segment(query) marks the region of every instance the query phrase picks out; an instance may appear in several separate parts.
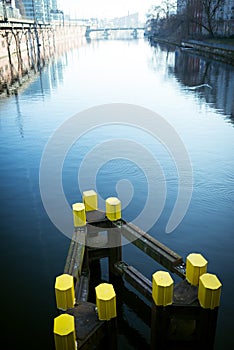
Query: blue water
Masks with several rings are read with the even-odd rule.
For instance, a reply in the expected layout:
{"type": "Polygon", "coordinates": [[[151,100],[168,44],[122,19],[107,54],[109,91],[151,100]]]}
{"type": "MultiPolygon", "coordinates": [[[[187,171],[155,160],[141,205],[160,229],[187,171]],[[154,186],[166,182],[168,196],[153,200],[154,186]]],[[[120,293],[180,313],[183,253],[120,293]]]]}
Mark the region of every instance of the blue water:
{"type": "MultiPolygon", "coordinates": [[[[53,190],[53,174],[61,178],[67,208],[76,201],[81,200],[81,187],[96,188],[100,197],[100,207],[106,197],[118,195],[123,203],[123,218],[132,222],[143,210],[151,190],[155,195],[155,203],[141,219],[139,225],[143,228],[147,225],[149,218],[155,217],[162,199],[166,200],[160,214],[149,230],[152,235],[186,258],[190,252],[200,252],[208,259],[208,272],[217,274],[223,285],[216,340],[216,349],[231,349],[234,345],[232,334],[232,316],[234,312],[233,289],[234,238],[233,221],[234,187],[233,177],[234,161],[233,153],[234,143],[233,119],[234,115],[234,68],[214,61],[162,46],[152,47],[142,39],[136,40],[98,40],[69,52],[46,68],[30,85],[26,86],[16,95],[0,100],[0,113],[1,145],[0,149],[1,237],[0,241],[1,273],[1,349],[53,349],[53,319],[56,314],[54,287],[55,277],[63,272],[71,232],[62,233],[49,219],[41,198],[39,177],[41,160],[47,143],[60,127],[61,131],[52,152],[51,162],[48,168],[48,181],[46,191],[62,223],[67,220],[60,211],[59,200],[61,194],[53,190]],[[155,136],[155,120],[152,116],[152,129],[142,127],[147,123],[143,112],[141,120],[135,120],[143,126],[137,128],[126,113],[126,124],[114,106],[115,123],[103,125],[101,112],[95,111],[95,128],[86,127],[82,114],[85,109],[112,103],[137,105],[158,114],[171,125],[187,150],[193,170],[193,188],[191,202],[181,223],[169,234],[164,232],[176,201],[179,181],[177,167],[169,152],[155,136]],[[78,114],[77,139],[66,144],[74,130],[65,133],[64,122],[78,114]],[[56,168],[61,150],[67,147],[65,157],[59,168],[56,168]],[[79,171],[83,166],[85,172],[79,180],[79,171]],[[210,86],[195,87],[204,83],[210,86]],[[159,164],[156,172],[154,165],[159,164]]],[[[125,305],[125,312],[128,324],[136,330],[132,337],[121,336],[121,347],[127,349],[138,348],[133,338],[139,336],[139,348],[146,344],[151,330],[125,305]]],[[[124,260],[133,265],[149,278],[158,268],[157,264],[130,245],[125,245],[123,249],[124,260]]],[[[186,172],[184,187],[189,176],[186,172]]],[[[103,279],[107,272],[103,267],[103,279]]]]}

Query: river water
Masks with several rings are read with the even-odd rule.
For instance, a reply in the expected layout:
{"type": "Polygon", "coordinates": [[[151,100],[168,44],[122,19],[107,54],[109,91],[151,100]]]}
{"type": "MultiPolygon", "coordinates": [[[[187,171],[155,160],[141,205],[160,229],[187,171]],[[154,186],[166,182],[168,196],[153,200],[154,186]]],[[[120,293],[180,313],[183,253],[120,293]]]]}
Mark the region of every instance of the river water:
{"type": "MultiPolygon", "coordinates": [[[[60,226],[70,227],[61,211],[59,187],[56,182],[62,182],[63,192],[67,202],[64,212],[75,202],[81,200],[81,190],[96,188],[100,197],[100,207],[104,198],[118,195],[123,203],[123,218],[134,222],[185,258],[190,252],[198,252],[204,255],[208,261],[208,271],[216,274],[223,284],[216,339],[216,349],[230,349],[234,347],[232,319],[234,311],[233,287],[234,239],[233,219],[234,189],[233,175],[234,163],[233,151],[234,147],[234,68],[175,48],[159,45],[153,48],[143,39],[110,40],[95,40],[69,52],[50,64],[30,85],[26,86],[16,95],[0,100],[1,158],[0,186],[1,190],[1,243],[0,247],[1,267],[1,349],[53,349],[53,319],[56,314],[54,287],[55,276],[62,274],[70,241],[68,237],[72,232],[61,232],[60,226]],[[189,202],[189,193],[192,193],[190,204],[169,234],[166,227],[176,201],[180,176],[184,179],[180,185],[183,190],[182,202],[189,202]],[[179,159],[173,159],[173,143],[179,140],[184,146],[181,157],[186,165],[179,174],[179,159]],[[46,148],[50,162],[40,181],[40,166],[43,153],[50,138],[57,140],[54,145],[46,148]],[[76,115],[76,122],[67,129],[64,123],[76,115]],[[159,139],[160,127],[165,128],[163,133],[164,143],[159,139]],[[144,207],[149,197],[151,206],[145,211],[144,207]],[[64,159],[59,159],[61,149],[64,153],[64,159]],[[71,139],[74,132],[78,134],[76,140],[71,139]],[[91,123],[89,117],[88,107],[93,118],[91,123]],[[78,179],[79,171],[83,166],[83,172],[78,179]],[[149,117],[145,109],[150,109],[149,117]],[[40,190],[44,193],[43,202],[40,190]],[[161,118],[158,125],[157,116],[161,118]]],[[[148,348],[151,329],[130,304],[123,307],[124,315],[119,337],[120,348],[129,349],[148,348]]],[[[131,245],[123,245],[123,259],[137,268],[149,278],[160,267],[131,245]]],[[[102,263],[102,280],[108,279],[105,259],[102,263]]],[[[72,229],[72,215],[70,210],[71,225],[72,229]]]]}

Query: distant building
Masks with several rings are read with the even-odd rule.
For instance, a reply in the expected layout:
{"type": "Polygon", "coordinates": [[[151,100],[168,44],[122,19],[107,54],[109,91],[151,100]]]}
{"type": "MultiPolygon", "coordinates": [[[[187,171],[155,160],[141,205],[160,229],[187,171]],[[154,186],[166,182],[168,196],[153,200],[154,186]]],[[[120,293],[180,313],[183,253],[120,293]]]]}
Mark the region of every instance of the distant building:
{"type": "Polygon", "coordinates": [[[225,0],[223,6],[220,6],[219,11],[217,13],[217,19],[220,20],[229,20],[234,19],[234,0],[225,0]]]}
{"type": "Polygon", "coordinates": [[[24,4],[25,14],[27,18],[34,19],[35,21],[50,22],[51,18],[51,14],[50,12],[53,7],[51,6],[56,6],[57,1],[49,0],[22,0],[23,6],[24,4]]]}
{"type": "Polygon", "coordinates": [[[110,19],[102,19],[99,21],[99,25],[103,27],[127,27],[131,28],[138,27],[139,25],[139,13],[132,13],[134,14],[129,14],[126,16],[121,17],[117,17],[110,19]]]}
{"type": "Polygon", "coordinates": [[[217,12],[216,17],[218,28],[218,32],[221,36],[221,34],[229,36],[230,35],[234,35],[234,0],[225,0],[223,6],[220,6],[219,10],[217,12]]]}
{"type": "MultiPolygon", "coordinates": [[[[18,8],[16,8],[15,0],[5,0],[5,14],[7,17],[8,18],[20,18],[21,16],[20,12],[18,8]]],[[[3,0],[2,2],[1,0],[0,5],[0,16],[4,16],[3,0]]]]}

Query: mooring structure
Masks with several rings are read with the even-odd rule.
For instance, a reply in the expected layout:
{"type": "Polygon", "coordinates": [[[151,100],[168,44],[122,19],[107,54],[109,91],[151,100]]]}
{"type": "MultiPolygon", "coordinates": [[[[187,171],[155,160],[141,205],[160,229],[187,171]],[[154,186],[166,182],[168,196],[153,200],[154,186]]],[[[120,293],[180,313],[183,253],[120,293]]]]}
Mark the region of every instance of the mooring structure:
{"type": "Polygon", "coordinates": [[[208,262],[200,253],[189,253],[185,262],[181,256],[136,226],[123,220],[121,216],[121,201],[115,197],[106,198],[106,212],[99,211],[97,193],[92,190],[83,192],[82,202],[73,204],[74,230],[63,274],[56,277],[55,286],[56,303],[59,315],[54,319],[54,336],[56,350],[75,349],[97,349],[105,344],[108,349],[117,349],[118,339],[118,308],[120,296],[115,293],[116,288],[125,279],[148,301],[148,305],[142,301],[137,311],[144,318],[151,328],[151,335],[148,343],[150,349],[195,349],[199,348],[213,349],[215,337],[217,319],[222,285],[216,275],[207,272],[208,262]],[[140,249],[161,265],[162,269],[155,271],[151,280],[147,278],[133,266],[130,266],[122,260],[122,240],[126,240],[140,249]],[[101,283],[93,287],[90,282],[91,266],[93,262],[98,261],[103,258],[108,258],[109,272],[109,283],[101,283]],[[89,293],[95,293],[96,303],[89,302],[89,293]],[[175,283],[171,274],[179,275],[180,281],[175,283]]]}

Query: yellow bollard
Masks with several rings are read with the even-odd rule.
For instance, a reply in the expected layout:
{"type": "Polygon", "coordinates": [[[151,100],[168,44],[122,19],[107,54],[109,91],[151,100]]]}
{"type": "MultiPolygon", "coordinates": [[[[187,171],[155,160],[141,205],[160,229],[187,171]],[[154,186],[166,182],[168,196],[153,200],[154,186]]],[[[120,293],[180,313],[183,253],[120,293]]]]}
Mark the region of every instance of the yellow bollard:
{"type": "Polygon", "coordinates": [[[96,305],[98,310],[98,314],[99,320],[108,320],[108,322],[111,318],[115,318],[117,316],[116,309],[116,294],[115,292],[112,284],[104,283],[98,285],[95,289],[96,295],[96,305]]]}
{"type": "Polygon", "coordinates": [[[77,349],[76,345],[76,341],[75,326],[74,316],[73,316],[66,314],[62,314],[54,319],[54,334],[55,346],[56,350],[75,350],[77,349]]]}
{"type": "Polygon", "coordinates": [[[198,293],[198,297],[200,304],[203,308],[209,309],[213,309],[218,306],[219,306],[220,302],[221,289],[222,285],[216,275],[208,273],[204,273],[200,278],[199,283],[198,293]]]}
{"type": "Polygon", "coordinates": [[[207,265],[208,263],[206,259],[200,254],[194,253],[192,253],[188,255],[186,261],[186,278],[187,280],[190,284],[195,286],[199,284],[199,280],[200,276],[207,272],[207,265]]]}
{"type": "Polygon", "coordinates": [[[55,287],[55,292],[56,298],[57,308],[62,310],[66,310],[69,308],[73,308],[74,306],[75,298],[74,285],[74,281],[73,276],[66,274],[62,274],[64,275],[61,275],[56,278],[55,287]]]}
{"type": "Polygon", "coordinates": [[[82,203],[76,203],[72,205],[73,213],[74,223],[74,227],[78,227],[85,226],[86,224],[86,218],[85,205],[82,203]]]}
{"type": "Polygon", "coordinates": [[[152,275],[152,296],[154,301],[157,306],[164,306],[171,305],[173,300],[173,284],[174,284],[173,280],[168,272],[162,271],[158,271],[152,275]]]}
{"type": "Polygon", "coordinates": [[[85,206],[85,210],[88,212],[89,211],[97,210],[98,208],[98,200],[97,193],[93,190],[83,191],[83,202],[85,206]]]}
{"type": "Polygon", "coordinates": [[[119,199],[115,197],[110,197],[106,199],[106,214],[107,218],[111,221],[115,221],[120,219],[121,217],[121,203],[119,199]]]}

